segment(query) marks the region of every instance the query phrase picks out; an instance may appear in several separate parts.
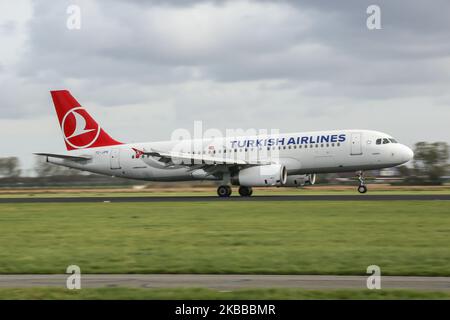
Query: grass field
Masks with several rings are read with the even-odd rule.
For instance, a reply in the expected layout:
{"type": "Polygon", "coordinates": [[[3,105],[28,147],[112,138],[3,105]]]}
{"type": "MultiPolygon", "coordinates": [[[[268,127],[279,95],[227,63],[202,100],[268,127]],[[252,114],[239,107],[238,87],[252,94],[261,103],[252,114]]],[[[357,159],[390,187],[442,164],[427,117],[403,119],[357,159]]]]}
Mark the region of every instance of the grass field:
{"type": "Polygon", "coordinates": [[[295,289],[258,289],[227,291],[219,291],[208,289],[156,289],[122,288],[118,287],[116,288],[106,288],[73,290],[50,288],[0,289],[0,300],[5,299],[34,299],[40,300],[45,299],[49,300],[54,299],[92,299],[97,300],[102,299],[107,300],[116,299],[123,300],[146,299],[157,300],[155,299],[172,300],[241,300],[245,299],[254,300],[289,300],[322,299],[337,299],[341,300],[352,299],[441,299],[450,300],[450,291],[440,292],[397,290],[329,290],[323,291],[295,289]]]}
{"type": "Polygon", "coordinates": [[[63,273],[69,264],[79,265],[83,273],[254,273],[277,274],[364,274],[368,265],[379,265],[384,275],[450,275],[450,203],[445,201],[409,202],[274,202],[247,202],[107,203],[89,204],[85,203],[51,204],[0,204],[0,273],[63,273]]]}

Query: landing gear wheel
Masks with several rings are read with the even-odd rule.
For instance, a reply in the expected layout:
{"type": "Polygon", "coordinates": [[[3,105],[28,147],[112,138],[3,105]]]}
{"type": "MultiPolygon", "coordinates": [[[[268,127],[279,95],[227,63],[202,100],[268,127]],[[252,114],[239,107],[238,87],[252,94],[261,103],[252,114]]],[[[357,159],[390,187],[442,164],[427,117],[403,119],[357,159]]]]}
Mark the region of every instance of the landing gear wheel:
{"type": "Polygon", "coordinates": [[[248,197],[252,195],[253,191],[251,187],[241,186],[239,188],[239,194],[244,197],[248,197]]]}
{"type": "Polygon", "coordinates": [[[217,192],[218,196],[221,197],[229,197],[231,195],[232,191],[231,187],[227,185],[222,185],[218,187],[217,192]]]}
{"type": "Polygon", "coordinates": [[[358,188],[358,192],[362,194],[366,193],[367,191],[367,187],[364,185],[360,185],[358,188]]]}
{"type": "Polygon", "coordinates": [[[363,171],[360,171],[357,173],[359,182],[360,183],[358,188],[358,192],[362,194],[366,193],[368,189],[367,188],[365,185],[365,181],[363,173],[363,171]]]}

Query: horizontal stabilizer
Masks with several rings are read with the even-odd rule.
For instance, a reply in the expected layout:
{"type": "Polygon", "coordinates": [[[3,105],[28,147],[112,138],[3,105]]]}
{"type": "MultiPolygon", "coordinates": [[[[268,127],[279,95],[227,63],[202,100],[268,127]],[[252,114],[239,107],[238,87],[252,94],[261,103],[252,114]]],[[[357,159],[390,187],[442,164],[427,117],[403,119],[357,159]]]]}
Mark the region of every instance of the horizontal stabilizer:
{"type": "Polygon", "coordinates": [[[89,160],[93,157],[87,156],[76,156],[60,154],[46,153],[34,153],[35,155],[44,156],[63,159],[74,161],[84,161],[89,160]]]}

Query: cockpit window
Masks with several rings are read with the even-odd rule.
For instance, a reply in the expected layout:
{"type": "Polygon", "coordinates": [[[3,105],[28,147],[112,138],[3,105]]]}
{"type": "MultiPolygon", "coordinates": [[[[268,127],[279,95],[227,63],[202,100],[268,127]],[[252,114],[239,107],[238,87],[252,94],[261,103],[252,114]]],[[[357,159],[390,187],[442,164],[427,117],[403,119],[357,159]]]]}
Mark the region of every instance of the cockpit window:
{"type": "Polygon", "coordinates": [[[376,140],[376,144],[379,145],[383,144],[398,143],[397,140],[396,140],[392,138],[379,138],[376,140]]]}
{"type": "Polygon", "coordinates": [[[376,140],[376,144],[379,145],[383,144],[398,143],[394,138],[379,138],[376,140]]]}

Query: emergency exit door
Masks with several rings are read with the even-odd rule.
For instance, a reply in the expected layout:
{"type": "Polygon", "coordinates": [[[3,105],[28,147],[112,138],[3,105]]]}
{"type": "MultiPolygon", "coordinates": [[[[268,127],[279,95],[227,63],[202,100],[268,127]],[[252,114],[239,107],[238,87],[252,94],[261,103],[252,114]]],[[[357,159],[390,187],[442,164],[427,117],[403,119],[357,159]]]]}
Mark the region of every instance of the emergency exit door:
{"type": "Polygon", "coordinates": [[[113,169],[119,169],[121,168],[120,163],[120,149],[111,149],[110,156],[110,168],[113,169]]]}

